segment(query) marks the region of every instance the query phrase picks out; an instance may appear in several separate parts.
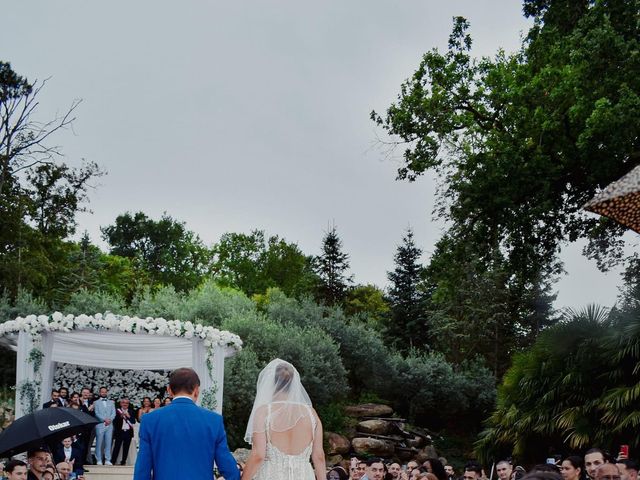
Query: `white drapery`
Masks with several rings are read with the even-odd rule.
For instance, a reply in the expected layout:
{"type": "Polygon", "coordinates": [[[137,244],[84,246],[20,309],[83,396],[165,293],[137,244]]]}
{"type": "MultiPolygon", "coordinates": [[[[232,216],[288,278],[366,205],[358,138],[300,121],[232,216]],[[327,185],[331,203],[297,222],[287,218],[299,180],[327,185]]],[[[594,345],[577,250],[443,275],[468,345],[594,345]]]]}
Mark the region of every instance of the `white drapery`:
{"type": "MultiPolygon", "coordinates": [[[[217,411],[221,413],[224,375],[224,359],[234,354],[235,350],[231,348],[214,347],[213,369],[210,375],[207,365],[207,350],[202,339],[198,338],[187,339],[176,337],[91,330],[68,332],[43,332],[41,348],[43,356],[40,372],[41,381],[40,398],[42,404],[50,398],[56,362],[60,362],[101,368],[135,370],[171,370],[181,367],[191,367],[198,373],[201,383],[200,391],[204,392],[216,385],[217,389],[216,394],[217,411]]],[[[27,360],[33,345],[30,337],[21,331],[18,338],[17,353],[16,385],[36,379],[32,363],[27,360]]],[[[16,419],[25,414],[16,390],[16,419]]]]}

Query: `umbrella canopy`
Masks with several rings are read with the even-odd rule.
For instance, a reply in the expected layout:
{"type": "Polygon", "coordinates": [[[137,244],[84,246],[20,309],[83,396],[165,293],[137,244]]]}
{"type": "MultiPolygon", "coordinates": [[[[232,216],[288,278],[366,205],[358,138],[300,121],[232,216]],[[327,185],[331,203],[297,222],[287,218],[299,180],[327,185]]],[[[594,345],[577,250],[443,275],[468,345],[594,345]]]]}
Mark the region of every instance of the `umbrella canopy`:
{"type": "Polygon", "coordinates": [[[40,410],[20,418],[15,421],[0,434],[0,457],[8,457],[32,449],[39,448],[45,445],[50,445],[72,435],[85,431],[88,427],[100,423],[97,419],[79,410],[69,408],[55,407],[40,410]]]}
{"type": "Polygon", "coordinates": [[[586,210],[606,216],[635,231],[640,234],[640,165],[618,180],[611,183],[601,192],[592,198],[583,208],[586,210]]]}

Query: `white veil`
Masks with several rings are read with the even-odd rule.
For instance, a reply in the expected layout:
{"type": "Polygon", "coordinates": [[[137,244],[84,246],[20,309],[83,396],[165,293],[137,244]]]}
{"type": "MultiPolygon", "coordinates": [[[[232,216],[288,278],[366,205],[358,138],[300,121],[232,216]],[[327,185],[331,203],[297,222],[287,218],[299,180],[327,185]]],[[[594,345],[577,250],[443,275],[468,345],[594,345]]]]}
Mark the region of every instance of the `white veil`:
{"type": "Polygon", "coordinates": [[[262,370],[258,377],[256,395],[244,438],[247,443],[252,444],[253,433],[264,433],[268,427],[273,432],[283,432],[292,428],[304,417],[309,417],[310,413],[311,401],[301,382],[299,373],[292,364],[280,359],[274,359],[262,370]]]}

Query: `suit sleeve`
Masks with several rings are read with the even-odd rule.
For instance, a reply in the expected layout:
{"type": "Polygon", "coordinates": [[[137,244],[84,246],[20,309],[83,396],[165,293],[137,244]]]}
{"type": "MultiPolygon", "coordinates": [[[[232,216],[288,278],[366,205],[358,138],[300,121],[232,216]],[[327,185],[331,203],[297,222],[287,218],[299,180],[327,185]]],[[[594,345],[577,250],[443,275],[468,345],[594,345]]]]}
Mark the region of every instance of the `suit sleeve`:
{"type": "Polygon", "coordinates": [[[227,440],[226,433],[222,419],[220,417],[219,422],[218,436],[216,441],[215,458],[215,462],[220,473],[221,473],[225,480],[240,480],[240,475],[239,470],[237,467],[237,462],[229,450],[227,440]]]}
{"type": "Polygon", "coordinates": [[[147,427],[149,421],[140,423],[139,438],[139,449],[135,465],[133,480],[152,480],[153,460],[151,448],[151,438],[147,427]]]}

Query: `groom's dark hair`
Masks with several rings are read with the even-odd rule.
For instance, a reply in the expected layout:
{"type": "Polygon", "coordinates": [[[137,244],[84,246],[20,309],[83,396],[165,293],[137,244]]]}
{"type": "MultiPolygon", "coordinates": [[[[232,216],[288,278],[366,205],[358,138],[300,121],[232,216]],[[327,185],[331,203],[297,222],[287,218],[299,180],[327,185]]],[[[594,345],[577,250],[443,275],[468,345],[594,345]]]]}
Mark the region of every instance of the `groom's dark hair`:
{"type": "Polygon", "coordinates": [[[200,380],[196,372],[190,368],[180,368],[171,372],[169,379],[169,387],[174,394],[183,393],[192,394],[196,387],[200,385],[200,380]]]}

